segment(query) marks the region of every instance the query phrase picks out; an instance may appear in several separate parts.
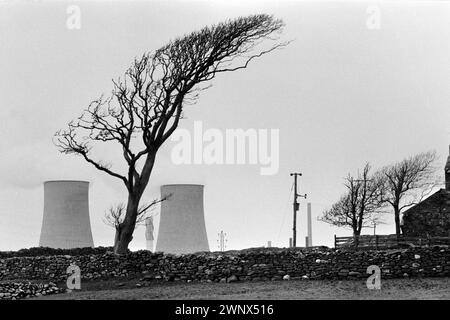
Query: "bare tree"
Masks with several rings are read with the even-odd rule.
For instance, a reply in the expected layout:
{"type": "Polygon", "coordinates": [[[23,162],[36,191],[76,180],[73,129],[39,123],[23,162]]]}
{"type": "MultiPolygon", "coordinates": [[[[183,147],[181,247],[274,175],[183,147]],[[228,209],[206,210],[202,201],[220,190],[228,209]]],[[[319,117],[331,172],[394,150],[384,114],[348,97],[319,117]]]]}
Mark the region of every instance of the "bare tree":
{"type": "MultiPolygon", "coordinates": [[[[121,233],[121,229],[126,215],[126,207],[124,203],[118,203],[118,204],[111,206],[105,214],[105,216],[103,220],[105,224],[110,226],[115,229],[114,248],[115,247],[121,233]]],[[[152,202],[141,205],[138,210],[136,219],[135,228],[140,225],[145,224],[145,221],[148,217],[153,216],[153,210],[157,204],[162,202],[168,199],[172,195],[168,195],[163,198],[158,200],[153,200],[152,202]]]]}
{"type": "Polygon", "coordinates": [[[383,212],[381,195],[383,182],[378,175],[370,175],[371,166],[367,163],[364,167],[362,173],[358,173],[356,178],[349,174],[344,184],[347,190],[336,203],[332,205],[331,209],[325,211],[320,220],[335,226],[351,228],[356,239],[361,234],[362,228],[368,227],[372,227],[374,222],[379,223],[380,219],[379,215],[383,212]]]}
{"type": "Polygon", "coordinates": [[[178,38],[152,53],[147,53],[135,61],[125,74],[124,80],[113,80],[113,94],[108,98],[101,97],[91,103],[79,118],[70,122],[67,129],[58,131],[55,135],[55,143],[62,153],[79,155],[96,168],[123,181],[127,189],[128,197],[125,214],[114,250],[117,254],[125,253],[131,240],[139,210],[139,205],[142,195],[148,184],[158,150],[176,129],[182,116],[185,105],[194,103],[197,99],[200,91],[210,87],[202,85],[213,79],[217,74],[246,68],[252,60],[286,45],[277,41],[284,25],[282,21],[265,14],[259,14],[227,21],[178,38]],[[128,169],[124,175],[114,170],[111,165],[94,159],[91,152],[93,142],[113,142],[119,145],[128,169]],[[276,41],[269,46],[264,45],[266,41],[276,41]]]}
{"type": "Polygon", "coordinates": [[[431,193],[434,188],[438,185],[438,181],[435,175],[436,169],[434,165],[437,158],[435,151],[430,151],[415,155],[389,166],[384,167],[380,171],[384,178],[383,196],[384,202],[389,204],[393,209],[395,219],[396,235],[399,236],[401,232],[400,227],[400,215],[403,210],[420,202],[431,193]]]}

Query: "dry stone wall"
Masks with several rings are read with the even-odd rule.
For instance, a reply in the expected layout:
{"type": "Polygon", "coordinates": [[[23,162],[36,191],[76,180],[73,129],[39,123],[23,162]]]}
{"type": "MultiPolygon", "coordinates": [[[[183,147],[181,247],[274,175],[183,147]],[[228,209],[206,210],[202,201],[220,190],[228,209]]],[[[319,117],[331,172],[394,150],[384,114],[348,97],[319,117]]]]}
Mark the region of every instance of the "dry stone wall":
{"type": "Polygon", "coordinates": [[[20,282],[5,282],[0,284],[0,300],[15,300],[32,297],[38,297],[38,296],[55,294],[64,292],[65,290],[57,287],[55,283],[42,283],[20,282]]]}
{"type": "Polygon", "coordinates": [[[16,257],[0,259],[0,280],[30,280],[65,281],[67,277],[66,270],[71,263],[80,267],[82,279],[102,279],[126,277],[140,277],[146,280],[225,282],[294,279],[344,279],[367,278],[367,266],[376,265],[380,267],[383,278],[418,277],[441,277],[450,276],[450,249],[446,247],[434,247],[383,251],[343,251],[331,249],[322,249],[310,251],[294,249],[259,249],[222,253],[201,253],[186,255],[168,255],[143,251],[133,252],[123,256],[116,256],[111,253],[73,256],[67,255],[60,256],[16,257]]]}

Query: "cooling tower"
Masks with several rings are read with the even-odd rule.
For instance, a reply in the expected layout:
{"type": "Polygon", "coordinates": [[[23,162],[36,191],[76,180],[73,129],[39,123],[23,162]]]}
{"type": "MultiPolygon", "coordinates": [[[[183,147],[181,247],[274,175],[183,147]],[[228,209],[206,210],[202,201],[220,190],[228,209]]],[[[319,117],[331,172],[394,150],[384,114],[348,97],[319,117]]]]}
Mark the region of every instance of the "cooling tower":
{"type": "Polygon", "coordinates": [[[71,248],[94,247],[91,230],[89,212],[88,200],[89,182],[83,181],[48,181],[44,183],[44,212],[39,245],[43,247],[60,248],[71,248]]]}
{"type": "Polygon", "coordinates": [[[204,217],[203,196],[204,185],[180,184],[174,185],[165,185],[161,186],[161,198],[169,195],[169,198],[161,203],[160,222],[156,247],[156,251],[178,254],[185,253],[192,253],[202,251],[209,251],[209,247],[206,230],[204,217]]]}

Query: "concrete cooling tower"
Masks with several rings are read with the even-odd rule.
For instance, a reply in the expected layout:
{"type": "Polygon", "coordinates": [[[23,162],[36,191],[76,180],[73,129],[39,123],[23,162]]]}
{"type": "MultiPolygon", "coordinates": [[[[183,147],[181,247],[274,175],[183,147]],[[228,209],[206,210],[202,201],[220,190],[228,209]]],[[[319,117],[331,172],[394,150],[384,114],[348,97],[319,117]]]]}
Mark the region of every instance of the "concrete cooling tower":
{"type": "Polygon", "coordinates": [[[72,248],[94,247],[90,223],[88,198],[89,186],[89,182],[83,181],[48,181],[44,183],[44,211],[39,246],[45,247],[71,249],[72,248]]]}
{"type": "Polygon", "coordinates": [[[192,253],[202,251],[209,251],[209,247],[206,230],[204,217],[203,196],[204,185],[182,184],[166,185],[161,186],[161,198],[169,195],[169,198],[161,203],[160,222],[156,247],[156,251],[161,251],[167,253],[181,254],[184,253],[192,253]]]}

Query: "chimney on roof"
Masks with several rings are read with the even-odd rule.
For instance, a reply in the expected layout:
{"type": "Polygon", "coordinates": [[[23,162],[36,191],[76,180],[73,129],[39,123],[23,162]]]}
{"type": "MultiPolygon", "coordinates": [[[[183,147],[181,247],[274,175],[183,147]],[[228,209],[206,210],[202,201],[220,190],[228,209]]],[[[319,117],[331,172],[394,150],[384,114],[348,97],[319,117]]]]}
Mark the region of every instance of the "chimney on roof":
{"type": "Polygon", "coordinates": [[[449,155],[447,159],[447,161],[445,167],[445,187],[446,191],[450,191],[450,146],[449,149],[449,155]]]}

